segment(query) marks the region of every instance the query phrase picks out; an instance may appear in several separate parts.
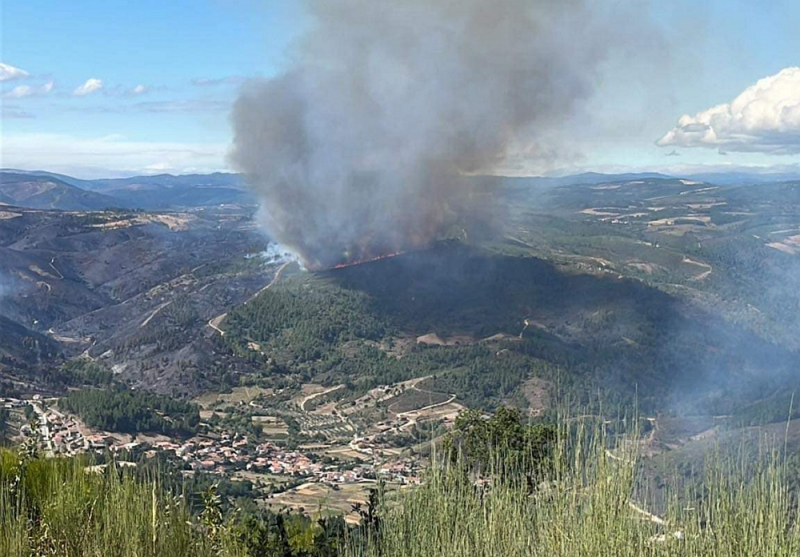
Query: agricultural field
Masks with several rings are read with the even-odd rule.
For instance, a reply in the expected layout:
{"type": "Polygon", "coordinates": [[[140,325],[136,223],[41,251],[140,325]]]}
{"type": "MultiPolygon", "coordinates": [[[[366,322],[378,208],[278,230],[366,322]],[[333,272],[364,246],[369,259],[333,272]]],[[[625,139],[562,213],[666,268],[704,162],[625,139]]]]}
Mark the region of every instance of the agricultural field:
{"type": "Polygon", "coordinates": [[[794,317],[800,305],[800,289],[796,281],[800,264],[797,241],[800,233],[800,183],[790,182],[749,185],[720,186],[695,180],[647,177],[638,179],[580,184],[547,188],[514,188],[509,207],[512,225],[507,226],[501,249],[514,253],[537,256],[589,273],[631,277],[676,296],[696,303],[777,342],[797,349],[800,321],[794,317]]]}
{"type": "Polygon", "coordinates": [[[307,513],[313,516],[317,516],[329,514],[343,514],[349,523],[358,523],[360,518],[357,513],[353,512],[352,507],[357,504],[365,505],[368,497],[368,488],[376,488],[376,482],[362,484],[348,484],[335,487],[317,483],[307,483],[265,498],[261,504],[273,511],[285,509],[291,509],[307,513]]]}

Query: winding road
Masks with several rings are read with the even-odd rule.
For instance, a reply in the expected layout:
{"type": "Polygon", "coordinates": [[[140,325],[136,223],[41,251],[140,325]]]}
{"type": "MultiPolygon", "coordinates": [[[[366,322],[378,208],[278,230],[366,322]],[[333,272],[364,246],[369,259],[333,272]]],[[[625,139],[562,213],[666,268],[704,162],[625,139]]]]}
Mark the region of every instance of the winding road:
{"type": "MultiPolygon", "coordinates": [[[[293,261],[285,261],[276,272],[270,283],[258,291],[246,301],[244,303],[245,305],[256,297],[272,287],[279,279],[285,268],[293,261]]],[[[209,320],[207,325],[222,336],[225,336],[225,331],[219,327],[227,316],[227,312],[224,313],[209,320]]]]}
{"type": "Polygon", "coordinates": [[[340,390],[346,386],[342,384],[331,388],[315,393],[308,395],[301,400],[298,405],[303,412],[307,412],[305,407],[306,403],[314,399],[328,394],[340,390]]]}

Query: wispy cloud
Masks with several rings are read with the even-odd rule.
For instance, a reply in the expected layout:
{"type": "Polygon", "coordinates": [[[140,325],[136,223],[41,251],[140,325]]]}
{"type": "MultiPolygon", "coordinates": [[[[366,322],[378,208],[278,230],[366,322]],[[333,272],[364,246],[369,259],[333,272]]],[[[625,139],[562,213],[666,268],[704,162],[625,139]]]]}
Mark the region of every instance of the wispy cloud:
{"type": "Polygon", "coordinates": [[[141,84],[139,84],[134,87],[128,91],[128,94],[136,96],[145,94],[149,91],[149,87],[145,86],[141,84]]]}
{"type": "Polygon", "coordinates": [[[88,106],[74,106],[66,107],[67,110],[76,112],[106,114],[142,113],[163,114],[197,113],[206,112],[222,112],[230,109],[230,102],[218,100],[169,100],[165,101],[148,101],[129,104],[118,103],[88,106]]]}
{"type": "Polygon", "coordinates": [[[198,112],[214,112],[226,110],[230,108],[230,102],[211,100],[173,100],[171,101],[160,101],[142,102],[132,105],[131,109],[154,113],[175,113],[198,112]]]}
{"type": "Polygon", "coordinates": [[[21,106],[4,103],[0,109],[0,116],[4,119],[8,120],[17,119],[30,119],[35,118],[35,115],[25,110],[21,106]]]}
{"type": "Polygon", "coordinates": [[[110,85],[103,81],[101,93],[103,96],[112,98],[119,97],[140,97],[151,93],[160,91],[162,92],[168,90],[164,85],[153,85],[137,84],[134,86],[119,84],[110,85]]]}
{"type": "Polygon", "coordinates": [[[670,157],[676,157],[680,156],[680,153],[676,150],[673,149],[673,150],[666,154],[665,156],[670,157]]]}
{"type": "Polygon", "coordinates": [[[0,82],[9,81],[29,77],[30,74],[26,71],[11,65],[0,62],[0,82]]]}
{"type": "Polygon", "coordinates": [[[191,84],[195,86],[203,87],[223,85],[237,85],[243,83],[247,79],[243,76],[233,75],[232,76],[228,76],[216,78],[195,78],[191,80],[191,84]]]}
{"type": "Polygon", "coordinates": [[[45,95],[51,92],[54,85],[53,81],[50,81],[40,86],[22,85],[17,86],[3,94],[1,98],[14,99],[19,99],[27,97],[40,96],[45,95]]]}
{"type": "Polygon", "coordinates": [[[84,96],[89,95],[98,91],[103,88],[103,80],[95,78],[90,78],[82,85],[78,87],[71,93],[75,96],[84,96]]]}
{"type": "Polygon", "coordinates": [[[694,115],[682,115],[677,126],[668,132],[656,143],[660,146],[701,147],[718,149],[722,155],[728,152],[752,152],[782,155],[800,153],[800,67],[791,67],[783,70],[777,74],[763,79],[744,91],[730,103],[718,105],[694,115]]]}
{"type": "Polygon", "coordinates": [[[171,173],[210,172],[226,170],[225,155],[228,147],[227,143],[194,143],[134,141],[117,134],[88,138],[62,134],[10,133],[3,136],[3,165],[9,167],[31,169],[46,169],[86,178],[139,174],[158,171],[171,173]]]}

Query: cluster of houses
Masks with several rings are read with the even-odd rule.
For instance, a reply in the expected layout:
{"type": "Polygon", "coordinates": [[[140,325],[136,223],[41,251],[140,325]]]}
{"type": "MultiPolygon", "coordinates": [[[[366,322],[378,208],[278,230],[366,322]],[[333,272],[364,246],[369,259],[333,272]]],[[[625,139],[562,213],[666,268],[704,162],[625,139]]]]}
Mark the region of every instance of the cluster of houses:
{"type": "Polygon", "coordinates": [[[26,437],[39,436],[39,443],[48,455],[62,454],[67,455],[73,455],[93,449],[103,449],[108,445],[105,436],[99,435],[87,435],[82,431],[80,423],[75,419],[47,406],[41,396],[35,394],[32,400],[25,400],[9,398],[3,399],[3,405],[6,409],[17,408],[23,408],[30,405],[35,414],[30,423],[22,426],[19,432],[26,437]]]}
{"type": "Polygon", "coordinates": [[[155,442],[145,455],[155,455],[156,451],[167,452],[182,460],[189,469],[225,476],[241,470],[278,475],[312,478],[329,483],[355,483],[380,476],[403,483],[419,483],[418,463],[411,459],[389,463],[367,463],[344,467],[340,464],[325,462],[312,453],[288,449],[269,442],[258,444],[252,443],[247,436],[223,434],[217,438],[193,438],[181,444],[168,441],[155,442]]]}
{"type": "Polygon", "coordinates": [[[373,448],[367,439],[355,437],[351,445],[373,462],[345,465],[318,457],[315,453],[289,449],[269,442],[255,444],[245,435],[225,433],[194,438],[178,443],[168,439],[149,443],[136,441],[122,444],[116,437],[105,434],[89,434],[76,419],[47,406],[41,399],[27,400],[3,399],[3,406],[10,409],[31,405],[36,415],[29,425],[24,425],[20,432],[25,436],[38,435],[40,444],[49,455],[72,455],[89,451],[142,452],[147,458],[165,453],[184,462],[186,469],[225,476],[241,471],[308,478],[331,484],[355,483],[380,478],[404,484],[418,484],[420,480],[419,461],[411,458],[387,462],[373,454],[373,448]]]}
{"type": "Polygon", "coordinates": [[[405,485],[421,485],[421,464],[418,459],[406,458],[405,459],[384,463],[379,466],[377,473],[379,477],[405,485]]]}

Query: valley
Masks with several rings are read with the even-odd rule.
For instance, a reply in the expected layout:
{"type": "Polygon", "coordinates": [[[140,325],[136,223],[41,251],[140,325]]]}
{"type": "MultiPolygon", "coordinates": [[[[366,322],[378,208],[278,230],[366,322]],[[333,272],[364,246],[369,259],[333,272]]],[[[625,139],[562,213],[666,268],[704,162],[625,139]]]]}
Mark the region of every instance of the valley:
{"type": "Polygon", "coordinates": [[[650,421],[644,452],[651,458],[682,458],[708,438],[785,420],[789,402],[784,394],[796,388],[798,291],[789,280],[800,262],[791,245],[800,227],[794,184],[722,187],[667,177],[609,179],[585,184],[559,185],[515,181],[505,184],[503,229],[470,245],[447,237],[427,249],[311,274],[292,261],[276,256],[256,223],[254,206],[177,207],[163,210],[113,209],[74,211],[0,205],[0,273],[4,291],[0,304],[0,378],[12,436],[24,433],[26,406],[55,424],[71,423],[69,449],[60,449],[52,426],[40,446],[51,453],[110,452],[129,458],[160,455],[185,473],[246,483],[259,504],[308,509],[324,500],[331,509],[346,509],[348,500],[365,500],[368,489],[383,477],[393,490],[418,481],[432,447],[439,444],[464,408],[491,411],[505,405],[520,407],[532,421],[551,420],[569,408],[590,416],[622,416],[633,403],[650,421]],[[86,420],[109,420],[120,400],[136,400],[143,410],[168,399],[187,401],[186,414],[151,423],[136,417],[129,432],[87,425],[86,420]],[[90,394],[93,389],[121,391],[106,401],[90,394]],[[162,424],[188,423],[180,433],[162,424]],[[687,420],[703,425],[686,434],[687,420]]]}

